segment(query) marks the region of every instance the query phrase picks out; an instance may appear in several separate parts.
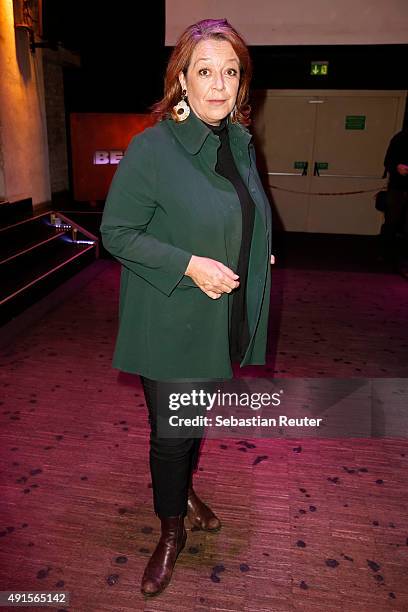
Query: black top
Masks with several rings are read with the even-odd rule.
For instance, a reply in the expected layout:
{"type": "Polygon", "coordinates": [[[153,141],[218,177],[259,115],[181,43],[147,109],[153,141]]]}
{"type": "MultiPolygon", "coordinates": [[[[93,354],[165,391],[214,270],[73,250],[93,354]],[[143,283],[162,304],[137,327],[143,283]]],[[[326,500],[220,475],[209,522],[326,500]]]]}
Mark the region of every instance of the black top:
{"type": "Polygon", "coordinates": [[[384,165],[389,174],[389,178],[388,187],[392,189],[404,190],[408,190],[408,175],[403,175],[399,174],[396,168],[398,164],[404,164],[408,165],[408,132],[407,130],[401,131],[394,135],[389,144],[384,161],[384,165]]]}
{"type": "Polygon", "coordinates": [[[236,272],[239,276],[240,285],[233,292],[230,339],[230,356],[232,362],[241,362],[246,350],[250,339],[246,304],[246,289],[249,255],[254,223],[255,205],[243,180],[236,166],[230,146],[228,128],[228,119],[224,118],[218,127],[205,123],[214,133],[219,136],[221,145],[218,149],[217,156],[216,172],[231,182],[236,190],[241,205],[242,219],[242,233],[238,264],[236,272]]]}

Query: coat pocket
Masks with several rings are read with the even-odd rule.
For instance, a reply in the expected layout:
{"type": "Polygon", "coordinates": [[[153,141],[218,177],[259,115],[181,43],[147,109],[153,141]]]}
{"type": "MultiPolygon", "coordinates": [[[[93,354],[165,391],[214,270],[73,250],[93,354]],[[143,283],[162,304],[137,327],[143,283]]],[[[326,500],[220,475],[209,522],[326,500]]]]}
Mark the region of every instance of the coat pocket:
{"type": "Polygon", "coordinates": [[[199,288],[196,284],[191,277],[187,276],[183,276],[183,277],[179,283],[178,283],[176,288],[180,288],[184,287],[188,288],[188,287],[192,288],[196,288],[199,289],[199,288]]]}

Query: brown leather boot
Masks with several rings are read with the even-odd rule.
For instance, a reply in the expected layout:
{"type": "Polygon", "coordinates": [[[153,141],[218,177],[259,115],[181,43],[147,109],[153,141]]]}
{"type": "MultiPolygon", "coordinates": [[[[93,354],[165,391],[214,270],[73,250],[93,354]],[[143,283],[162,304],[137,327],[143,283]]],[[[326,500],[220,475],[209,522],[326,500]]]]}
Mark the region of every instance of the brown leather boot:
{"type": "Polygon", "coordinates": [[[194,491],[192,486],[190,485],[188,489],[187,514],[189,521],[195,526],[205,531],[214,532],[219,531],[221,527],[221,522],[211,509],[198,497],[194,491]]]}
{"type": "Polygon", "coordinates": [[[157,595],[163,591],[169,583],[172,575],[173,569],[179,553],[184,548],[187,535],[184,525],[184,515],[172,517],[165,517],[161,518],[161,537],[153,553],[148,562],[143,575],[141,586],[141,590],[144,595],[151,596],[157,595]]]}

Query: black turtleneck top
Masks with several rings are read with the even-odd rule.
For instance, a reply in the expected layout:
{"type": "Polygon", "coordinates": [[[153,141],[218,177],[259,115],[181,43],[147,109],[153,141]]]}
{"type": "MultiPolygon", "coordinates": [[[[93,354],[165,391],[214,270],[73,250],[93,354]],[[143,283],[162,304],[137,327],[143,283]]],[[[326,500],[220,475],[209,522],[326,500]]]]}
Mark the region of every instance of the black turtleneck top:
{"type": "Polygon", "coordinates": [[[232,362],[240,362],[244,356],[250,339],[246,302],[246,291],[249,254],[252,237],[255,211],[254,203],[244,182],[236,166],[229,142],[228,118],[224,118],[217,127],[206,123],[207,127],[220,138],[220,145],[217,152],[217,163],[215,169],[217,173],[231,182],[235,189],[240,202],[242,215],[242,232],[238,263],[235,273],[239,275],[240,286],[233,291],[230,336],[230,356],[232,362]]]}

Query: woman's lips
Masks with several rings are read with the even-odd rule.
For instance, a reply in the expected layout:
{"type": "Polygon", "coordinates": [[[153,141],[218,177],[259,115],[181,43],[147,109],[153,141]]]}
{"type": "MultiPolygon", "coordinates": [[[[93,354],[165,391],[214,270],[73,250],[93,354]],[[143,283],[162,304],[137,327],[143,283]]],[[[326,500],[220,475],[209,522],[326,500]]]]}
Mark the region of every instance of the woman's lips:
{"type": "Polygon", "coordinates": [[[208,101],[210,104],[219,105],[223,104],[227,101],[225,100],[210,100],[208,101]]]}

